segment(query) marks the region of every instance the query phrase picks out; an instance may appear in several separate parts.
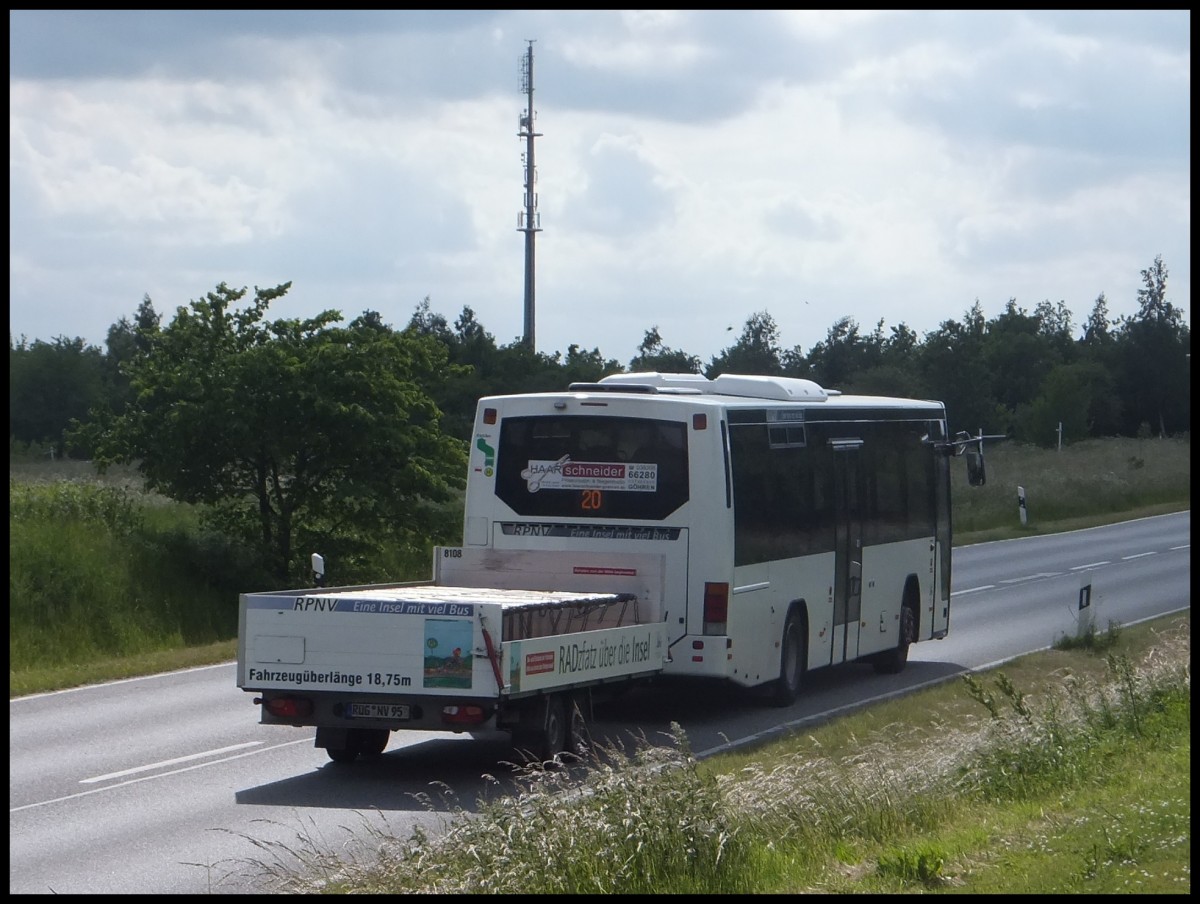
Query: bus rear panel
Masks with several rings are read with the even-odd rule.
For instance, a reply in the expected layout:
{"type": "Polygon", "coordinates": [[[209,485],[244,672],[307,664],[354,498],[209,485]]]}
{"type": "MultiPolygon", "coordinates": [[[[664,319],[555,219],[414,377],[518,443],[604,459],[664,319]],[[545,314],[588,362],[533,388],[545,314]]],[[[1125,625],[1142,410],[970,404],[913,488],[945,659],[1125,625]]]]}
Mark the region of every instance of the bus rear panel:
{"type": "Polygon", "coordinates": [[[661,557],[661,603],[670,652],[667,672],[754,687],[780,681],[785,625],[790,615],[803,624],[804,670],[861,659],[882,661],[903,643],[902,611],[910,609],[912,641],[944,636],[948,629],[950,545],[948,464],[934,446],[947,435],[941,402],[838,396],[807,381],[757,377],[704,379],[698,375],[624,374],[563,392],[487,397],[478,403],[464,516],[464,545],[507,550],[553,550],[580,553],[590,583],[599,567],[624,575],[643,556],[661,557]]]}

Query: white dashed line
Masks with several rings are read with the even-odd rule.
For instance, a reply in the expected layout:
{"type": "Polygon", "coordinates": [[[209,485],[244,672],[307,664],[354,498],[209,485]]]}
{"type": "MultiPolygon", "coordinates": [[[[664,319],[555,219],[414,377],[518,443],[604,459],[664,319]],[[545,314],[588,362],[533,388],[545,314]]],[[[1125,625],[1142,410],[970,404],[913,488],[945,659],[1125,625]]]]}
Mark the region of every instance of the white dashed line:
{"type": "Polygon", "coordinates": [[[206,757],[219,755],[247,748],[261,745],[263,741],[253,741],[171,759],[128,769],[95,777],[79,780],[83,784],[94,783],[122,777],[163,767],[191,761],[206,757]]]}

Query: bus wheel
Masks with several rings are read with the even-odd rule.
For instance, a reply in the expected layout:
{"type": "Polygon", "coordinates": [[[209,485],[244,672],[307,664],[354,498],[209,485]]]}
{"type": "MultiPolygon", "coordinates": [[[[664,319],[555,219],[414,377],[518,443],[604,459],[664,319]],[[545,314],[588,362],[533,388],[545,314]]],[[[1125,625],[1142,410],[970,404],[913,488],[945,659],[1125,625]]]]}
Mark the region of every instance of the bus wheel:
{"type": "Polygon", "coordinates": [[[913,608],[909,605],[905,605],[901,608],[898,641],[897,647],[881,654],[872,662],[876,672],[882,674],[894,674],[902,672],[906,666],[910,647],[914,639],[916,622],[913,608]]]}
{"type": "Polygon", "coordinates": [[[780,676],[775,682],[772,691],[771,699],[775,706],[783,707],[792,705],[796,700],[800,690],[805,669],[804,639],[801,622],[795,612],[789,613],[782,635],[780,655],[780,676]]]}

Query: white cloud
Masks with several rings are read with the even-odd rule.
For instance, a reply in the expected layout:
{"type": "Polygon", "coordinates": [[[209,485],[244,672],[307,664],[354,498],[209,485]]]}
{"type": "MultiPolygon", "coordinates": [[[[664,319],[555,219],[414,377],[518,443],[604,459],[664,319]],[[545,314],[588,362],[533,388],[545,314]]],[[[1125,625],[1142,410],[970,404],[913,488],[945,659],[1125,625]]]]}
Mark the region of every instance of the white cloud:
{"type": "Polygon", "coordinates": [[[163,313],[225,282],[238,287],[294,282],[275,316],[309,316],[332,306],[351,318],[369,308],[402,326],[423,298],[452,322],[466,305],[501,343],[518,338],[523,324],[523,184],[519,63],[534,38],[537,186],[542,228],[535,241],[538,349],[561,352],[574,343],[627,363],[649,327],[657,325],[666,344],[710,360],[756,311],[772,313],[785,346],[809,349],[838,317],[930,330],[980,301],[991,316],[1011,297],[1030,310],[1040,300],[1064,301],[1080,324],[1103,291],[1114,315],[1135,311],[1141,271],[1162,253],[1174,305],[1190,308],[1190,12],[554,11],[61,11],[10,11],[10,332],[32,338],[79,335],[96,344],[148,294],[163,313]]]}

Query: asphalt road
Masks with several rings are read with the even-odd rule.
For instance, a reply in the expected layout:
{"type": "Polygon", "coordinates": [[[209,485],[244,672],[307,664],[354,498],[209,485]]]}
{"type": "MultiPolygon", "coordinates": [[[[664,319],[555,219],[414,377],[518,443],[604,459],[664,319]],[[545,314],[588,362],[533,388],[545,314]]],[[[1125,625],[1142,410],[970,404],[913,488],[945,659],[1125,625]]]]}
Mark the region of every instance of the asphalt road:
{"type": "MultiPolygon", "coordinates": [[[[449,811],[504,789],[514,755],[504,734],[447,736],[396,732],[382,758],[340,767],[312,745],[313,730],[260,725],[251,697],[237,689],[234,663],[10,700],[10,893],[136,894],[243,893],[263,890],[259,862],[293,864],[290,851],[338,849],[346,856],[369,856],[371,828],[406,839],[417,825],[436,832],[449,811]]],[[[903,674],[883,677],[864,665],[841,666],[811,674],[802,697],[788,709],[748,704],[744,694],[683,685],[630,694],[600,710],[595,732],[612,743],[660,740],[673,721],[682,725],[692,750],[701,755],[749,743],[971,670],[984,668],[1048,646],[1077,627],[1081,586],[1089,585],[1092,616],[1101,630],[1111,621],[1125,625],[1190,608],[1190,512],[1074,532],[955,548],[950,634],[943,640],[916,644],[903,674]]]]}

